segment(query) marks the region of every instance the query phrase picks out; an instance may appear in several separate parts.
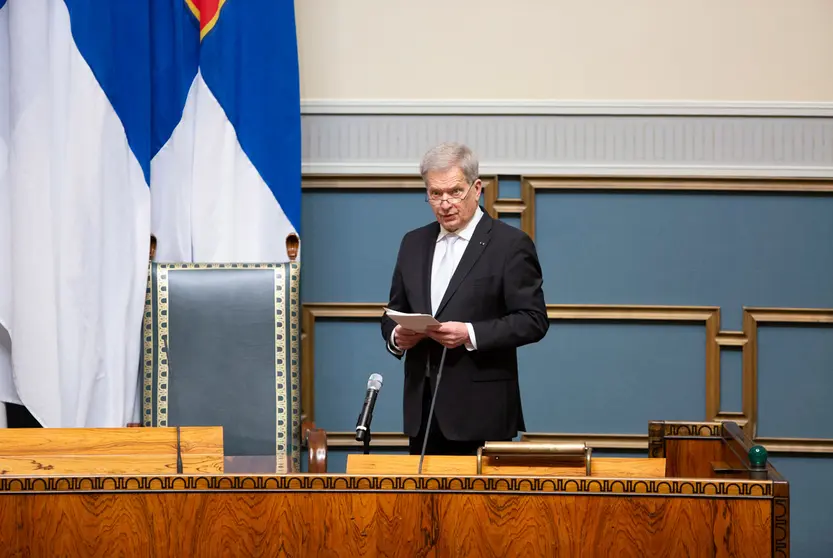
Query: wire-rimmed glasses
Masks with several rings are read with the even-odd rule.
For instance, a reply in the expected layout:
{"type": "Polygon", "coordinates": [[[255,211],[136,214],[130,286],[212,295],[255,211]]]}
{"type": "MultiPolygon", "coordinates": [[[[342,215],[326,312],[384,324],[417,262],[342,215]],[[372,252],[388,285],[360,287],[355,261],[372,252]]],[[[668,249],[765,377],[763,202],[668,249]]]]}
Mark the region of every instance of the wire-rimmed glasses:
{"type": "Polygon", "coordinates": [[[439,205],[444,201],[448,201],[450,204],[455,205],[463,201],[468,195],[474,184],[470,184],[468,188],[464,190],[458,186],[454,188],[449,192],[445,192],[437,190],[428,192],[427,191],[425,201],[432,205],[439,205]]]}

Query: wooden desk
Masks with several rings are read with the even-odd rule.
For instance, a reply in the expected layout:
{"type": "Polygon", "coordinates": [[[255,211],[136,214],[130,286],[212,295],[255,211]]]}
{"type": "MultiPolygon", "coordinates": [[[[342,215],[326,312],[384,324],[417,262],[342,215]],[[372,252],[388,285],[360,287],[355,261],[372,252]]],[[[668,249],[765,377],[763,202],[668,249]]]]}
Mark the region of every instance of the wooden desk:
{"type": "Polygon", "coordinates": [[[762,472],[751,471],[745,452],[752,446],[735,425],[671,423],[651,423],[651,456],[667,459],[664,476],[634,478],[538,476],[534,477],[422,475],[308,475],[276,476],[268,472],[276,458],[225,457],[225,474],[140,476],[0,477],[0,535],[6,556],[180,556],[197,557],[226,556],[618,556],[789,556],[789,486],[770,465],[762,472]]]}

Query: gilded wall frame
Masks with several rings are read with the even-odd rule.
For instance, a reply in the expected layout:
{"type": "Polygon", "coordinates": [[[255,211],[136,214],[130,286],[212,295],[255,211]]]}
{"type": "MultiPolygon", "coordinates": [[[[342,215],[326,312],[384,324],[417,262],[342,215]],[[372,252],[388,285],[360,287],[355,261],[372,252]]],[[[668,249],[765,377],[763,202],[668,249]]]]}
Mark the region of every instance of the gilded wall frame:
{"type": "MultiPolygon", "coordinates": [[[[771,451],[783,453],[814,453],[833,454],[833,439],[779,438],[757,438],[757,328],[759,323],[833,324],[833,309],[763,308],[743,308],[743,331],[720,330],[720,308],[707,306],[568,305],[547,305],[549,320],[654,321],[668,323],[702,323],[706,330],[705,357],[705,421],[736,421],[747,434],[763,444],[771,451]],[[743,355],[742,378],[742,407],[740,411],[720,411],[720,356],[722,347],[741,348],[743,355]]],[[[520,198],[501,198],[497,176],[484,180],[484,208],[494,218],[511,215],[520,217],[521,229],[535,239],[535,197],[538,190],[712,192],[741,193],[796,193],[833,194],[833,181],[818,179],[744,179],[577,177],[522,177],[520,198]]],[[[347,319],[380,319],[384,303],[308,303],[302,305],[302,420],[314,420],[314,331],[316,318],[347,319]]],[[[317,177],[304,179],[304,189],[391,190],[424,188],[420,178],[374,177],[317,177]]],[[[553,441],[584,440],[594,447],[624,450],[648,449],[648,435],[611,434],[531,433],[523,434],[524,439],[553,441]]],[[[407,447],[407,439],[403,433],[374,433],[373,445],[386,447],[407,447]]],[[[334,447],[358,447],[352,432],[328,432],[329,446],[334,447]]]]}

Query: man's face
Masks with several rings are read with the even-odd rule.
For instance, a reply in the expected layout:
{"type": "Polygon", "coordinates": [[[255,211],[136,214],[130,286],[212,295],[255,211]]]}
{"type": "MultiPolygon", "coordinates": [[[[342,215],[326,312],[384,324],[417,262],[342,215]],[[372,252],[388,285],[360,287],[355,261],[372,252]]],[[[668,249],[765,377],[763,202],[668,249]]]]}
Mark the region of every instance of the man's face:
{"type": "Polygon", "coordinates": [[[447,171],[439,171],[428,173],[425,178],[428,199],[438,222],[447,230],[453,232],[463,228],[474,216],[478,204],[482,186],[481,180],[477,179],[473,184],[469,185],[460,169],[455,168],[447,171]]]}

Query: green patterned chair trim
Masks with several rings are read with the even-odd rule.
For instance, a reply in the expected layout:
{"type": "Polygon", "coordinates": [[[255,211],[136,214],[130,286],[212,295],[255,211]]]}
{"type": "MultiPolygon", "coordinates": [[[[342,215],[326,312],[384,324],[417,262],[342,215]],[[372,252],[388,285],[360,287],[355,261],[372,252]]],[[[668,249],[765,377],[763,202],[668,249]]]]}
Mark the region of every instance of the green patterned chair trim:
{"type": "Polygon", "coordinates": [[[148,426],[184,426],[221,425],[224,430],[224,454],[229,455],[270,455],[274,452],[279,473],[300,473],[300,334],[299,263],[274,264],[242,263],[206,264],[150,262],[143,328],[143,425],[148,426]]]}

